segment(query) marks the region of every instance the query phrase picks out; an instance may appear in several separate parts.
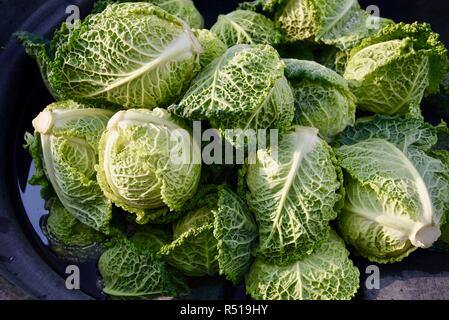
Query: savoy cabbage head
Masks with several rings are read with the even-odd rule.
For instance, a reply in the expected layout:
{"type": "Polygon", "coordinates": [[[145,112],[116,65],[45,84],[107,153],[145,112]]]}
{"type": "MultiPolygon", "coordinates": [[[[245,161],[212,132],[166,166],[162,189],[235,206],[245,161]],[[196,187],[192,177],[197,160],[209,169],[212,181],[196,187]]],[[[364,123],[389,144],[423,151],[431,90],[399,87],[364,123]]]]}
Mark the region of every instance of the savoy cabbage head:
{"type": "Polygon", "coordinates": [[[99,148],[99,164],[97,168],[99,184],[107,198],[126,211],[137,214],[136,221],[143,224],[166,213],[165,206],[174,211],[180,210],[183,206],[196,192],[201,172],[200,149],[193,139],[189,131],[181,121],[172,117],[163,109],[157,108],[151,111],[143,109],[132,109],[116,113],[108,122],[107,129],[102,136],[99,148]]]}
{"type": "Polygon", "coordinates": [[[168,263],[188,276],[201,276],[219,274],[225,275],[227,279],[235,283],[240,282],[248,271],[252,260],[252,256],[257,240],[257,227],[245,203],[233,192],[227,187],[223,187],[205,186],[198,194],[190,206],[195,207],[173,225],[174,241],[160,249],[160,254],[168,263]]]}
{"type": "Polygon", "coordinates": [[[401,115],[408,114],[419,117],[421,100],[425,94],[437,93],[448,66],[447,48],[439,41],[439,35],[432,32],[430,25],[417,23],[409,24],[399,23],[397,24],[389,25],[374,35],[366,39],[352,51],[344,73],[345,78],[349,80],[352,90],[356,96],[358,107],[363,110],[386,115],[401,115]]]}
{"type": "Polygon", "coordinates": [[[244,10],[237,10],[228,14],[219,16],[217,22],[212,26],[211,31],[229,47],[238,44],[266,44],[274,46],[280,43],[282,36],[276,27],[273,21],[267,18],[263,15],[252,11],[244,10]]]}
{"type": "Polygon", "coordinates": [[[257,254],[262,258],[278,265],[284,265],[303,258],[313,252],[328,237],[329,229],[329,221],[335,219],[342,199],[341,191],[341,173],[336,165],[336,160],[331,149],[326,142],[318,137],[316,128],[296,127],[293,131],[282,136],[278,145],[267,149],[262,149],[257,152],[257,164],[247,166],[246,184],[248,189],[247,196],[248,205],[255,215],[259,230],[260,243],[257,254]]]}
{"type": "Polygon", "coordinates": [[[192,0],[143,0],[139,1],[131,0],[99,0],[95,2],[94,7],[92,13],[98,13],[102,11],[110,4],[116,3],[133,2],[147,2],[157,6],[171,14],[181,19],[185,22],[192,28],[202,28],[204,24],[204,20],[202,16],[195,6],[192,0]]]}
{"type": "Polygon", "coordinates": [[[179,103],[171,108],[176,115],[193,120],[208,120],[213,127],[221,130],[225,137],[233,144],[240,146],[239,138],[226,136],[226,129],[278,129],[283,130],[290,125],[294,116],[294,103],[292,91],[284,75],[285,66],[276,50],[268,45],[236,45],[227,50],[220,58],[216,59],[204,69],[194,80],[191,87],[179,103]]]}
{"type": "Polygon", "coordinates": [[[437,141],[434,128],[419,120],[401,119],[378,116],[367,121],[362,121],[355,127],[344,132],[339,140],[343,145],[336,149],[336,154],[346,175],[345,186],[347,195],[344,208],[338,219],[339,228],[345,241],[355,248],[357,253],[373,261],[381,263],[399,261],[418,248],[429,248],[441,235],[440,226],[445,220],[445,214],[449,209],[449,177],[447,164],[431,155],[430,149],[437,141]]]}
{"type": "Polygon", "coordinates": [[[328,237],[318,249],[310,255],[300,260],[294,261],[287,265],[283,266],[267,263],[263,259],[257,258],[246,277],[246,290],[254,299],[269,300],[348,300],[353,298],[359,286],[359,271],[348,257],[350,252],[345,248],[344,243],[334,231],[331,231],[328,237]]]}
{"type": "Polygon", "coordinates": [[[341,76],[335,72],[315,62],[302,60],[286,59],[286,76],[291,85],[295,99],[295,106],[296,112],[293,124],[318,128],[321,137],[330,142],[338,133],[343,131],[346,127],[354,125],[356,108],[354,95],[350,91],[347,81],[341,76]]]}
{"type": "Polygon", "coordinates": [[[71,29],[65,24],[56,32],[49,49],[44,44],[24,34],[18,36],[26,46],[28,53],[35,56],[41,68],[43,76],[55,98],[110,102],[126,108],[139,107],[144,108],[167,107],[178,99],[184,93],[193,77],[199,69],[199,55],[202,50],[200,45],[190,29],[184,22],[156,6],[146,3],[131,3],[111,4],[101,13],[89,15],[78,27],[71,29]]]}
{"type": "Polygon", "coordinates": [[[377,32],[380,28],[392,22],[382,18],[374,18],[366,11],[361,8],[357,0],[336,0],[332,1],[324,0],[257,0],[252,3],[241,5],[245,8],[264,12],[269,15],[272,15],[282,31],[287,41],[292,42],[308,40],[320,44],[326,44],[335,46],[342,50],[346,50],[352,48],[365,38],[370,35],[377,32]]]}
{"type": "Polygon", "coordinates": [[[96,180],[95,166],[98,162],[98,147],[100,138],[113,112],[108,110],[92,108],[88,106],[71,101],[62,101],[50,105],[33,120],[35,135],[26,134],[27,146],[34,159],[36,168],[35,175],[30,182],[44,187],[43,192],[44,198],[50,198],[54,192],[68,212],[81,222],[99,231],[108,233],[112,207],[111,203],[103,194],[96,180]]]}

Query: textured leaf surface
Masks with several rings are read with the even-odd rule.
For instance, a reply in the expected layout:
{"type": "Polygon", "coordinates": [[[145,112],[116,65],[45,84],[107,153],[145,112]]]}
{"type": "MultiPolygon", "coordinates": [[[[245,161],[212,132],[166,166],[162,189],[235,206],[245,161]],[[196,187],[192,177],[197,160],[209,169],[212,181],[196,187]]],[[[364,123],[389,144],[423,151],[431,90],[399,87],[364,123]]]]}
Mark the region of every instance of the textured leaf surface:
{"type": "Polygon", "coordinates": [[[357,0],[339,0],[335,1],[319,0],[288,0],[285,5],[280,7],[276,14],[276,18],[285,34],[288,41],[294,42],[309,39],[319,43],[323,43],[336,46],[341,49],[346,50],[351,48],[370,35],[377,32],[383,26],[390,23],[390,21],[382,18],[374,22],[379,25],[372,24],[371,17],[366,11],[361,9],[357,0]]]}
{"type": "Polygon", "coordinates": [[[50,213],[46,221],[46,230],[49,236],[61,244],[68,246],[75,246],[84,247],[102,241],[103,239],[102,235],[86,225],[83,224],[67,211],[58,199],[54,199],[51,203],[49,210],[50,213]]]}
{"type": "Polygon", "coordinates": [[[339,219],[339,226],[345,240],[356,248],[357,252],[373,261],[384,263],[401,260],[417,247],[430,247],[440,235],[439,225],[444,219],[443,215],[449,204],[449,181],[444,174],[445,167],[439,160],[432,158],[419,149],[411,147],[402,151],[386,140],[370,139],[348,146],[343,146],[337,149],[336,153],[344,170],[349,174],[346,182],[347,198],[344,210],[339,219]]]}
{"type": "Polygon", "coordinates": [[[211,31],[229,47],[231,47],[237,44],[266,44],[274,46],[278,44],[282,38],[281,34],[277,29],[273,21],[270,20],[261,14],[252,11],[242,10],[237,10],[225,15],[220,15],[217,22],[211,27],[211,31]]]}
{"type": "Polygon", "coordinates": [[[103,291],[107,294],[118,298],[139,299],[150,299],[174,294],[173,286],[169,279],[168,274],[165,268],[165,264],[148,251],[144,251],[135,246],[132,242],[124,240],[104,253],[100,258],[98,265],[104,284],[103,291]]]}
{"type": "MultiPolygon", "coordinates": [[[[100,159],[98,167],[98,181],[105,195],[113,202],[127,211],[137,215],[137,222],[146,223],[149,218],[156,219],[154,210],[167,205],[171,210],[178,211],[195,194],[201,173],[201,165],[199,161],[200,151],[193,140],[190,133],[164,110],[157,108],[152,111],[144,110],[131,110],[118,112],[109,122],[108,129],[103,135],[100,142],[100,159]]],[[[156,213],[165,214],[164,210],[157,210],[156,213]]]]}
{"type": "MultiPolygon", "coordinates": [[[[201,219],[206,216],[210,222],[198,226],[193,223],[188,230],[182,233],[171,243],[161,248],[160,254],[167,263],[179,270],[185,275],[194,277],[211,276],[217,274],[219,270],[217,258],[217,241],[213,235],[213,215],[209,208],[202,208],[189,214],[179,222],[177,224],[178,226],[184,223],[189,225],[192,219],[197,220],[199,215],[201,219]]],[[[178,233],[175,224],[174,231],[175,235],[178,233]]]]}
{"type": "Polygon", "coordinates": [[[321,135],[325,140],[330,141],[347,127],[353,125],[355,121],[355,98],[350,91],[347,81],[335,72],[315,62],[302,60],[286,59],[286,76],[292,86],[296,110],[294,124],[298,125],[314,127],[318,129],[321,135]]]}
{"type": "MultiPolygon", "coordinates": [[[[185,23],[156,6],[146,3],[123,3],[110,5],[100,13],[88,16],[78,27],[67,33],[56,33],[64,35],[53,40],[54,55],[46,58],[49,85],[58,97],[66,98],[107,101],[127,108],[136,107],[152,108],[159,107],[167,107],[183,94],[199,67],[198,56],[201,49],[197,41],[185,23]]],[[[62,30],[68,28],[63,25],[62,30]]]]}
{"type": "Polygon", "coordinates": [[[257,259],[246,278],[246,291],[255,299],[274,300],[349,300],[354,296],[359,286],[359,272],[348,257],[349,253],[346,249],[344,243],[333,230],[328,239],[312,254],[303,259],[282,267],[280,266],[265,263],[262,259],[257,259]]]}
{"type": "Polygon", "coordinates": [[[252,255],[257,245],[258,231],[254,220],[246,205],[237,195],[227,188],[221,188],[218,193],[218,199],[217,208],[214,212],[214,236],[217,240],[218,254],[218,259],[220,274],[224,274],[231,281],[236,284],[242,280],[249,270],[252,260],[252,255]]]}
{"type": "Polygon", "coordinates": [[[248,204],[255,215],[259,227],[260,245],[257,253],[262,257],[277,264],[285,264],[302,258],[313,252],[328,235],[329,229],[328,222],[336,218],[337,214],[335,208],[341,197],[339,190],[341,186],[330,148],[326,143],[318,138],[316,130],[311,128],[297,128],[296,130],[282,137],[277,149],[265,150],[259,150],[257,156],[257,164],[248,166],[248,171],[246,180],[249,191],[247,196],[248,204]],[[277,161],[273,155],[277,153],[277,161]]]}
{"type": "MultiPolygon", "coordinates": [[[[199,12],[196,8],[192,0],[142,0],[141,2],[147,2],[155,5],[161,8],[171,14],[181,19],[187,23],[190,27],[195,28],[202,28],[204,23],[203,18],[199,12]]],[[[100,0],[95,3],[92,13],[98,13],[102,11],[110,4],[116,3],[133,2],[137,2],[133,0],[100,0]]]]}
{"type": "Polygon", "coordinates": [[[405,119],[397,117],[392,117],[378,115],[359,119],[355,126],[347,128],[344,132],[339,135],[336,141],[336,145],[350,145],[355,144],[361,141],[372,139],[383,139],[388,141],[401,150],[405,150],[411,147],[416,147],[422,150],[427,151],[434,146],[437,142],[436,130],[430,125],[418,119],[405,119]]]}
{"type": "Polygon", "coordinates": [[[200,64],[202,68],[206,67],[209,64],[215,59],[219,57],[226,52],[227,48],[226,44],[225,44],[214,34],[210,31],[206,29],[194,29],[193,32],[196,37],[201,45],[203,51],[200,55],[200,64]]]}
{"type": "Polygon", "coordinates": [[[344,76],[350,81],[352,89],[357,98],[359,107],[363,110],[389,115],[399,115],[410,114],[416,117],[420,117],[420,103],[425,93],[433,93],[438,92],[440,83],[443,79],[448,64],[447,57],[447,50],[439,40],[439,36],[433,32],[428,24],[408,24],[400,23],[387,26],[378,33],[366,39],[352,51],[344,76]]]}
{"type": "MultiPolygon", "coordinates": [[[[173,112],[182,117],[195,120],[209,120],[214,128],[223,130],[230,129],[266,129],[273,128],[282,129],[290,125],[294,114],[293,96],[287,81],[283,75],[284,65],[275,49],[266,45],[251,46],[247,45],[238,45],[231,48],[220,58],[215,60],[202,71],[193,82],[192,86],[178,105],[173,107],[173,112]]],[[[238,144],[234,139],[228,137],[231,142],[238,144]]]]}
{"type": "MultiPolygon", "coordinates": [[[[40,143],[42,150],[42,162],[46,175],[59,199],[67,210],[76,218],[83,223],[97,230],[104,232],[109,232],[109,221],[111,217],[111,204],[104,196],[95,178],[95,166],[98,161],[98,145],[101,134],[105,130],[107,122],[114,112],[106,110],[90,108],[72,101],[66,101],[51,104],[32,122],[40,139],[40,143]]],[[[39,169],[36,174],[41,175],[39,169]]]]}

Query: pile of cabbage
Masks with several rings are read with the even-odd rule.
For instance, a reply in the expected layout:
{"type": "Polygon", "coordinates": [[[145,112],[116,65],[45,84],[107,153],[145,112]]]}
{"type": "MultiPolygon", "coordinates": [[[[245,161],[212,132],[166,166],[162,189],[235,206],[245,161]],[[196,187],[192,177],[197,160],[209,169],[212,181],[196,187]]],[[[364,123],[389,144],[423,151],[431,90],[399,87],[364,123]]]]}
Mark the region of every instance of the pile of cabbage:
{"type": "Polygon", "coordinates": [[[208,278],[243,285],[253,299],[352,299],[359,288],[360,273],[349,257],[350,252],[378,263],[399,262],[419,248],[428,248],[449,241],[449,150],[447,124],[426,123],[421,112],[422,99],[438,93],[448,67],[447,50],[427,23],[406,24],[369,16],[355,0],[261,0],[242,4],[238,10],[221,16],[209,30],[203,28],[203,19],[191,0],[150,0],[143,2],[102,0],[75,28],[63,23],[50,42],[22,31],[16,36],[37,61],[45,83],[57,102],[46,107],[33,121],[34,133],[26,133],[26,146],[34,159],[35,173],[30,182],[40,186],[49,211],[44,228],[54,250],[69,260],[98,259],[102,290],[113,298],[151,299],[161,297],[189,297],[191,279],[208,278]],[[223,149],[242,150],[249,144],[243,135],[230,134],[228,129],[277,130],[277,143],[257,135],[259,146],[252,158],[246,157],[241,164],[231,157],[230,161],[206,163],[204,155],[217,156],[221,150],[213,149],[195,135],[194,125],[200,121],[203,130],[215,129],[209,139],[224,142],[223,149]]]}

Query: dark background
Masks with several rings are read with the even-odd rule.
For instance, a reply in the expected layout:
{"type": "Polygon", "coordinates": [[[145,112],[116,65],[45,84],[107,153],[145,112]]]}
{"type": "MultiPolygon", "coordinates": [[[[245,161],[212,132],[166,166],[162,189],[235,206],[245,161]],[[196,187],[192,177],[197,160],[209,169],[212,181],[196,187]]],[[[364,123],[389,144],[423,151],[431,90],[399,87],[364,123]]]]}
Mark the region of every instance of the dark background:
{"type": "MultiPolygon", "coordinates": [[[[361,7],[365,8],[369,5],[379,5],[381,17],[393,18],[397,21],[411,22],[415,21],[426,22],[431,22],[433,29],[442,35],[444,41],[449,47],[449,0],[360,0],[361,7]]],[[[0,0],[0,47],[4,47],[10,37],[11,33],[17,30],[25,19],[29,16],[40,6],[47,0],[0,0]]],[[[233,0],[195,0],[196,5],[206,19],[206,26],[211,26],[215,21],[217,14],[227,12],[231,2],[236,6],[241,1],[233,0]]]]}

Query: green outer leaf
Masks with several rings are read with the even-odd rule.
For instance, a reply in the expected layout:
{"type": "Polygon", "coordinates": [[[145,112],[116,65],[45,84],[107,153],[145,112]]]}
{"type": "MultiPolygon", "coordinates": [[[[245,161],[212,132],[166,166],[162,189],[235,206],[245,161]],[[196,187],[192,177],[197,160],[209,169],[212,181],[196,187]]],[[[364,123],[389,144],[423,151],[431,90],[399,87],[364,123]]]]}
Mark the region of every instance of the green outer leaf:
{"type": "Polygon", "coordinates": [[[210,29],[219,39],[229,47],[239,44],[267,44],[273,46],[275,46],[280,43],[282,36],[275,26],[274,22],[267,18],[261,14],[252,11],[244,10],[237,10],[225,15],[219,15],[218,20],[210,29]]]}
{"type": "Polygon", "coordinates": [[[219,57],[226,52],[227,46],[214,34],[210,31],[206,29],[194,29],[193,33],[196,37],[201,45],[203,51],[200,55],[200,64],[202,68],[206,67],[209,64],[214,60],[219,57]]]}
{"type": "Polygon", "coordinates": [[[152,226],[141,226],[136,231],[129,239],[135,245],[143,250],[147,250],[155,254],[159,251],[162,246],[166,244],[171,242],[173,236],[166,230],[152,226]]]}
{"type": "Polygon", "coordinates": [[[40,142],[40,135],[37,133],[34,135],[26,131],[24,138],[25,141],[24,148],[28,150],[34,162],[34,175],[30,178],[29,183],[36,186],[41,186],[41,190],[40,192],[41,196],[44,200],[48,200],[55,195],[53,188],[47,178],[45,174],[44,163],[42,156],[42,148],[40,142]]]}
{"type": "Polygon", "coordinates": [[[252,260],[252,256],[257,244],[258,231],[254,220],[245,203],[239,197],[226,187],[221,187],[218,193],[218,200],[217,209],[213,211],[214,217],[214,236],[217,240],[218,256],[218,261],[220,273],[226,275],[226,278],[236,284],[240,282],[249,270],[252,260]]]}
{"type": "Polygon", "coordinates": [[[388,25],[382,29],[376,34],[364,40],[350,53],[353,58],[357,53],[366,48],[375,44],[388,41],[406,39],[412,43],[413,50],[420,56],[428,56],[429,60],[429,86],[427,89],[427,94],[439,92],[439,86],[443,79],[448,67],[448,52],[444,45],[439,39],[439,35],[433,32],[430,25],[426,23],[420,23],[416,22],[412,24],[400,23],[388,25]]]}
{"type": "Polygon", "coordinates": [[[349,245],[351,245],[355,254],[362,256],[373,262],[380,263],[391,263],[401,261],[417,249],[407,238],[411,232],[408,226],[413,225],[413,221],[406,221],[406,218],[400,216],[404,214],[401,204],[397,205],[387,197],[378,195],[375,191],[368,186],[363,186],[350,178],[349,177],[346,184],[347,198],[346,206],[338,216],[338,227],[342,236],[349,245]],[[391,227],[386,223],[384,224],[376,222],[376,216],[380,221],[383,215],[394,217],[398,216],[398,224],[402,222],[404,226],[404,231],[392,223],[391,227]],[[363,212],[367,212],[366,216],[363,212]]]}
{"type": "Polygon", "coordinates": [[[349,93],[349,87],[348,82],[344,78],[334,71],[321,65],[316,62],[312,61],[291,59],[283,59],[286,66],[285,73],[286,76],[289,81],[300,81],[305,79],[312,81],[321,82],[327,85],[332,85],[336,87],[349,93]]]}
{"type": "MultiPolygon", "coordinates": [[[[361,9],[357,0],[338,0],[334,1],[320,0],[290,0],[283,6],[278,9],[275,17],[284,33],[287,41],[292,42],[305,40],[309,40],[319,43],[324,43],[330,45],[334,45],[343,50],[350,49],[358,44],[365,38],[378,31],[376,27],[369,27],[369,20],[370,16],[366,11],[361,9]]],[[[379,29],[392,22],[387,19],[379,18],[379,29]]]]}
{"type": "Polygon", "coordinates": [[[296,114],[294,121],[294,125],[300,125],[314,127],[318,129],[321,137],[327,141],[331,141],[334,137],[348,126],[354,125],[355,119],[355,96],[350,92],[348,83],[344,78],[333,71],[312,61],[305,61],[290,59],[286,59],[286,77],[290,82],[295,99],[296,114]]]}
{"type": "Polygon", "coordinates": [[[377,116],[362,118],[358,120],[354,127],[349,127],[342,133],[338,137],[335,142],[335,146],[348,145],[352,145],[364,140],[375,139],[383,139],[388,141],[401,150],[405,150],[412,146],[427,151],[438,142],[435,128],[419,119],[392,117],[380,115],[375,115],[377,116]]]}
{"type": "Polygon", "coordinates": [[[408,114],[414,117],[420,117],[420,104],[426,89],[429,84],[429,57],[423,52],[416,51],[411,40],[407,38],[403,40],[393,40],[373,45],[359,51],[349,59],[344,76],[350,82],[351,88],[357,99],[357,105],[362,110],[389,115],[403,115],[408,114]]]}
{"type": "Polygon", "coordinates": [[[254,299],[273,300],[348,300],[353,298],[359,286],[359,279],[360,273],[348,257],[349,253],[346,249],[343,242],[334,231],[331,231],[328,239],[312,254],[306,257],[302,260],[296,261],[286,266],[279,266],[265,263],[262,259],[257,258],[246,278],[246,290],[254,299]]]}
{"type": "Polygon", "coordinates": [[[254,1],[248,2],[244,2],[239,4],[239,9],[256,11],[257,12],[261,11],[265,13],[271,14],[274,13],[275,9],[282,5],[283,4],[289,0],[256,0],[254,1]]]}
{"type": "Polygon", "coordinates": [[[166,262],[188,276],[196,277],[211,276],[219,272],[219,268],[217,258],[217,241],[213,235],[214,226],[212,222],[201,226],[192,228],[183,234],[171,243],[162,247],[159,254],[166,262]]]}
{"type": "Polygon", "coordinates": [[[258,151],[256,165],[248,165],[248,171],[246,180],[249,191],[247,195],[248,205],[255,215],[259,228],[260,243],[258,251],[260,257],[278,265],[284,265],[304,257],[312,253],[327,237],[329,230],[328,222],[336,218],[338,210],[341,206],[339,172],[335,169],[333,156],[330,147],[323,141],[318,138],[315,129],[299,127],[292,132],[282,137],[277,149],[258,151]],[[272,154],[277,151],[279,160],[272,159],[272,154]]]}
{"type": "Polygon", "coordinates": [[[175,294],[172,283],[170,281],[164,263],[147,251],[143,251],[127,240],[123,240],[112,248],[103,253],[99,260],[98,267],[103,280],[104,286],[103,291],[107,294],[118,298],[148,299],[175,294]]]}
{"type": "MultiPolygon", "coordinates": [[[[251,46],[247,45],[238,45],[229,49],[220,59],[216,59],[203,70],[193,82],[191,87],[179,104],[170,108],[176,115],[193,120],[209,120],[213,127],[223,131],[227,129],[284,129],[290,125],[294,115],[294,108],[292,92],[283,74],[284,65],[275,49],[266,45],[251,46]]],[[[239,145],[239,140],[231,138],[230,142],[239,145]]]]}
{"type": "Polygon", "coordinates": [[[106,101],[121,105],[126,108],[139,107],[150,108],[167,107],[182,95],[199,68],[198,56],[201,49],[197,41],[186,24],[179,19],[156,6],[146,3],[124,3],[109,5],[102,13],[90,15],[78,27],[73,29],[56,50],[54,60],[50,63],[48,76],[50,85],[57,94],[64,98],[71,98],[106,101]],[[111,47],[114,43],[120,45],[111,47]]]}
{"type": "Polygon", "coordinates": [[[103,241],[103,236],[88,226],[83,224],[67,211],[58,199],[55,198],[50,202],[49,215],[46,221],[46,230],[49,236],[53,239],[65,246],[73,246],[84,247],[103,241]]]}
{"type": "MultiPolygon", "coordinates": [[[[48,78],[49,66],[50,63],[48,53],[49,45],[45,39],[37,35],[25,31],[21,31],[13,34],[14,37],[25,47],[26,53],[32,57],[36,60],[39,67],[42,79],[51,95],[57,100],[61,100],[58,94],[52,87],[49,82],[48,78]]],[[[58,32],[55,33],[57,36],[58,32]]]]}
{"type": "Polygon", "coordinates": [[[119,112],[110,120],[107,131],[103,133],[100,143],[99,165],[97,167],[97,177],[99,184],[107,198],[126,211],[136,214],[136,222],[143,224],[160,217],[165,216],[164,221],[174,214],[164,209],[164,204],[174,211],[180,211],[186,202],[194,196],[200,179],[201,165],[198,161],[201,152],[189,132],[184,130],[183,124],[177,119],[169,115],[165,110],[157,108],[151,111],[142,109],[136,109],[119,112]],[[182,141],[172,139],[174,132],[183,132],[182,141]],[[180,165],[172,160],[181,155],[185,156],[180,165]],[[189,151],[186,147],[186,143],[191,147],[189,151]]]}
{"type": "MultiPolygon", "coordinates": [[[[156,5],[171,14],[179,18],[186,22],[190,27],[195,28],[202,28],[204,24],[203,18],[191,0],[142,0],[141,2],[147,2],[151,4],[156,5]]],[[[94,3],[94,8],[91,13],[99,13],[103,11],[109,4],[118,3],[133,2],[137,2],[134,0],[99,0],[94,3]]]]}

